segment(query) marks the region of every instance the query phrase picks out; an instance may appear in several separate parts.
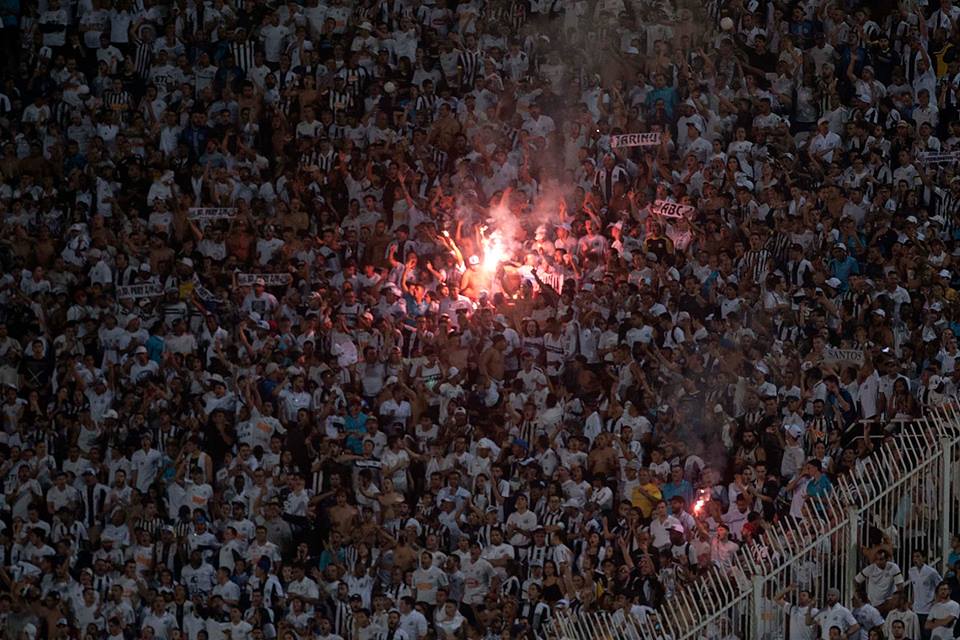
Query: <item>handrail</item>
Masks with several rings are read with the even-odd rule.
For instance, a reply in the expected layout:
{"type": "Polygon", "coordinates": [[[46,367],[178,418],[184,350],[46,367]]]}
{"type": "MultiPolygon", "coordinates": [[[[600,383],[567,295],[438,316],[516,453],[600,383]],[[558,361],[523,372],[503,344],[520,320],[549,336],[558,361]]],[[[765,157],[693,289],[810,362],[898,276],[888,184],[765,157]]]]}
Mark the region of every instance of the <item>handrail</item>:
{"type": "Polygon", "coordinates": [[[920,542],[940,546],[929,562],[945,561],[949,540],[948,536],[960,490],[952,471],[960,451],[960,412],[955,398],[952,404],[931,408],[917,420],[900,420],[901,428],[894,438],[882,444],[836,482],[834,488],[816,508],[805,508],[805,517],[797,521],[783,519],[769,526],[762,540],[743,545],[733,557],[728,573],[714,567],[690,584],[679,586],[677,592],[655,612],[640,616],[619,614],[623,623],[614,623],[610,612],[557,616],[549,633],[570,640],[594,640],[600,636],[612,640],[712,640],[726,635],[732,626],[742,640],[768,640],[777,634],[772,631],[784,624],[782,610],[771,608],[771,595],[803,576],[820,596],[827,586],[839,587],[845,601],[849,601],[854,575],[863,561],[863,554],[874,544],[875,529],[894,531],[889,541],[902,568],[909,560],[909,551],[919,548],[917,532],[926,537],[920,542]],[[922,511],[915,496],[932,497],[940,502],[937,509],[922,511]]]}

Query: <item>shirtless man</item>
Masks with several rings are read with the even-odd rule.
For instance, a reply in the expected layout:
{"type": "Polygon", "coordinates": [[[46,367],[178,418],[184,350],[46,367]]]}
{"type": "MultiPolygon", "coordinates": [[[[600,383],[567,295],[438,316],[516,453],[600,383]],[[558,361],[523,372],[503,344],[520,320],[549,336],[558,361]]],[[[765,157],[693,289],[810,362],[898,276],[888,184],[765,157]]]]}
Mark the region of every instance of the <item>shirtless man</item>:
{"type": "Polygon", "coordinates": [[[345,491],[341,490],[336,493],[336,504],[328,509],[328,513],[334,529],[346,537],[350,537],[354,524],[355,520],[359,514],[357,508],[347,503],[347,495],[345,491]]]}
{"type": "Polygon", "coordinates": [[[467,267],[461,277],[460,284],[460,293],[471,300],[477,300],[480,290],[483,285],[483,279],[482,274],[479,269],[480,261],[478,256],[474,255],[469,257],[467,263],[467,267]]]}
{"type": "Polygon", "coordinates": [[[504,358],[504,352],[507,346],[506,338],[501,334],[497,334],[493,339],[492,345],[485,350],[480,356],[479,367],[480,373],[491,378],[498,383],[503,383],[505,371],[504,358]]]}
{"type": "Polygon", "coordinates": [[[611,441],[612,435],[607,432],[600,432],[595,440],[593,449],[588,456],[588,464],[590,471],[593,475],[600,475],[605,477],[613,474],[618,466],[618,455],[615,449],[611,445],[611,441]]]}
{"type": "Polygon", "coordinates": [[[416,535],[415,529],[409,533],[406,531],[399,532],[397,545],[393,548],[394,560],[394,565],[405,572],[413,569],[417,556],[417,550],[412,547],[408,542],[408,535],[416,535]]]}

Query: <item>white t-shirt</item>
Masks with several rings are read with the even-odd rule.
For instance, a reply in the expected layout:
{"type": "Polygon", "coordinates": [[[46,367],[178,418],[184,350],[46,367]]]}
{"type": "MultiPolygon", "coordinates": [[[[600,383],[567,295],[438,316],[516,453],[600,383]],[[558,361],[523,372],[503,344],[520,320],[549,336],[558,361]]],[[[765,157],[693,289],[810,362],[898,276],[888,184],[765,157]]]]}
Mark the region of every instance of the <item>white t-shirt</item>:
{"type": "MultiPolygon", "coordinates": [[[[496,560],[500,560],[505,558],[510,559],[515,558],[515,550],[510,544],[502,543],[499,545],[490,545],[483,550],[481,557],[489,562],[496,560]]],[[[494,571],[503,579],[507,579],[507,572],[505,567],[494,567],[494,571]]]]}
{"type": "Polygon", "coordinates": [[[910,568],[908,574],[913,594],[913,611],[919,614],[928,614],[933,603],[937,586],[942,580],[941,575],[932,567],[926,564],[919,568],[914,566],[910,568]]]}
{"type": "Polygon", "coordinates": [[[652,544],[655,548],[659,549],[670,545],[670,539],[669,532],[675,526],[680,526],[681,524],[678,519],[672,516],[668,515],[662,523],[658,518],[653,518],[650,524],[650,532],[652,540],[652,544]]]}
{"type": "Polygon", "coordinates": [[[869,602],[875,606],[880,606],[894,593],[895,589],[903,584],[904,580],[901,570],[895,563],[887,562],[882,568],[872,563],[866,567],[855,577],[855,581],[859,584],[866,582],[866,591],[869,602]]]}
{"type": "Polygon", "coordinates": [[[824,153],[822,157],[824,162],[831,162],[833,157],[833,151],[842,146],[842,141],[838,135],[829,131],[826,135],[817,134],[811,141],[809,150],[812,155],[824,153]]]}
{"type": "Polygon", "coordinates": [[[835,626],[841,628],[841,635],[845,634],[850,627],[858,623],[850,610],[839,604],[822,610],[813,618],[820,628],[822,640],[829,640],[830,636],[830,629],[835,626]]]}
{"type": "MultiPolygon", "coordinates": [[[[409,455],[405,450],[401,450],[395,453],[388,448],[381,457],[381,461],[385,467],[395,467],[400,464],[405,460],[409,463],[409,455]]],[[[391,477],[395,487],[398,491],[405,492],[407,484],[407,477],[406,475],[408,466],[403,466],[395,471],[391,477]]]]}
{"type": "Polygon", "coordinates": [[[428,569],[418,569],[414,571],[413,578],[413,582],[416,589],[416,595],[417,599],[430,604],[436,604],[436,593],[437,589],[446,585],[448,581],[446,574],[436,566],[432,566],[428,569]]]}
{"type": "Polygon", "coordinates": [[[488,561],[481,557],[475,562],[468,561],[464,563],[462,571],[464,575],[464,603],[473,605],[482,604],[488,588],[490,579],[494,573],[494,569],[488,561]]]}
{"type": "Polygon", "coordinates": [[[152,449],[145,451],[141,448],[136,451],[131,457],[131,469],[136,475],[136,489],[142,493],[146,493],[149,487],[154,481],[159,471],[162,460],[162,455],[158,450],[152,449]]]}
{"type": "Polygon", "coordinates": [[[954,618],[950,625],[938,627],[932,630],[930,636],[932,640],[952,640],[954,637],[953,629],[956,622],[956,618],[960,615],[960,603],[952,600],[948,600],[944,602],[934,603],[930,610],[927,620],[931,620],[947,618],[954,618]]]}
{"type": "Polygon", "coordinates": [[[268,25],[261,28],[261,36],[264,42],[264,53],[267,61],[273,63],[279,62],[283,46],[284,40],[291,34],[290,29],[283,25],[268,25]]]}
{"type": "MultiPolygon", "coordinates": [[[[506,522],[508,530],[511,525],[519,530],[532,533],[537,525],[537,518],[536,514],[529,510],[521,514],[515,511],[509,515],[506,522]]],[[[515,546],[527,546],[532,540],[528,537],[519,533],[515,533],[510,539],[510,543],[515,546]]]]}
{"type": "MultiPolygon", "coordinates": [[[[808,612],[808,608],[797,605],[787,602],[783,602],[782,606],[789,618],[789,636],[788,640],[814,640],[814,627],[806,625],[806,617],[808,612]]],[[[815,608],[811,608],[809,611],[810,616],[815,618],[819,611],[815,608]]]]}
{"type": "Polygon", "coordinates": [[[402,615],[401,613],[399,627],[407,636],[411,640],[417,640],[425,636],[428,631],[428,625],[425,617],[419,611],[413,610],[408,614],[402,615]]]}

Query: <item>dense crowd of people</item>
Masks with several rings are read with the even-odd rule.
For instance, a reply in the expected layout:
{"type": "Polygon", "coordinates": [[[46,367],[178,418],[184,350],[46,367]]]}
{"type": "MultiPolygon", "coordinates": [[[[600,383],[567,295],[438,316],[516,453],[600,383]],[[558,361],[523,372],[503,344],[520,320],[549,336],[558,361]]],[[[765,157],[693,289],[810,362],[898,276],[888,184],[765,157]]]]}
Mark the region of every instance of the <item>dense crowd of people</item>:
{"type": "MultiPolygon", "coordinates": [[[[960,9],[949,0],[902,2],[597,0],[208,0],[2,0],[0,9],[0,374],[3,428],[0,434],[0,634],[11,640],[395,640],[546,637],[557,614],[606,610],[644,617],[707,571],[726,570],[743,543],[762,541],[771,523],[809,518],[838,480],[910,421],[955,395],[958,385],[960,213],[960,9]]],[[[952,639],[958,599],[957,557],[933,569],[922,554],[905,575],[881,552],[857,578],[866,587],[853,614],[831,593],[778,594],[773,637],[874,640],[952,639]]]]}

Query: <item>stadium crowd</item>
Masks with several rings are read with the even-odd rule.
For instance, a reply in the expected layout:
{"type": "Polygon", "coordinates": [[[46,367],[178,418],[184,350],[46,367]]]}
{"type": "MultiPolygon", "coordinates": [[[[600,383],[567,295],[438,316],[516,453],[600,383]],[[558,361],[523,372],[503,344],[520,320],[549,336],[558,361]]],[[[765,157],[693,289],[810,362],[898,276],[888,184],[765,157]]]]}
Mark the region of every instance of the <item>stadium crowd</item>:
{"type": "MultiPolygon", "coordinates": [[[[960,9],[949,0],[896,2],[733,0],[675,4],[668,0],[289,0],[1,0],[0,5],[0,416],[0,633],[7,640],[397,640],[545,637],[557,612],[622,609],[643,616],[779,521],[805,519],[834,484],[899,427],[958,391],[960,252],[960,9]]],[[[823,639],[952,639],[960,595],[960,540],[946,570],[927,566],[922,553],[905,575],[881,552],[862,571],[861,621],[828,594],[779,594],[791,640],[811,640],[815,623],[823,639]]]]}

